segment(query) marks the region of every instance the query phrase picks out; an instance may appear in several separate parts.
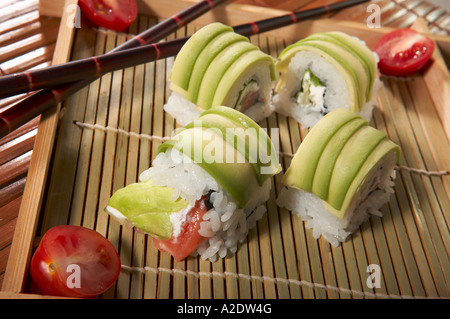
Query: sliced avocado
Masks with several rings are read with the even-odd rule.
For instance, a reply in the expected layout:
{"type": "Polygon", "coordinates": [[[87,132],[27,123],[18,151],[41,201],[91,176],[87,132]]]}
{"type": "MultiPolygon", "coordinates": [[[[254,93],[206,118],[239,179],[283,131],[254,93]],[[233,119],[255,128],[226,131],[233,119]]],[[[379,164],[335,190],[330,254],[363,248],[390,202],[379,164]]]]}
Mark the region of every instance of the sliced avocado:
{"type": "Polygon", "coordinates": [[[217,130],[203,128],[199,125],[192,128],[182,130],[169,140],[159,146],[158,153],[163,152],[170,148],[174,148],[189,157],[201,167],[219,183],[233,198],[239,207],[243,208],[251,197],[259,188],[258,182],[255,176],[253,168],[246,160],[234,147],[223,140],[223,137],[217,134],[217,130]],[[220,150],[224,153],[233,152],[232,157],[236,159],[230,163],[225,161],[221,163],[215,162],[208,163],[203,158],[203,154],[211,150],[211,149],[220,150]]]}
{"type": "Polygon", "coordinates": [[[359,54],[369,67],[371,82],[369,95],[366,97],[368,102],[372,97],[373,85],[377,77],[377,70],[378,70],[377,66],[378,62],[374,54],[363,42],[356,38],[345,33],[337,31],[327,33],[339,39],[350,47],[358,54],[359,54]]]}
{"type": "Polygon", "coordinates": [[[225,32],[220,34],[213,39],[207,44],[199,55],[195,62],[189,83],[188,94],[187,98],[191,101],[197,101],[198,94],[203,77],[207,69],[213,61],[218,54],[224,50],[230,45],[236,42],[249,42],[248,38],[233,32],[225,32]]]}
{"type": "MultiPolygon", "coordinates": [[[[244,157],[253,167],[255,176],[258,180],[260,187],[262,184],[260,170],[260,166],[257,157],[253,156],[258,154],[250,149],[251,146],[258,147],[258,142],[257,133],[253,134],[254,133],[247,129],[247,134],[245,134],[242,126],[238,123],[220,115],[212,114],[208,114],[198,118],[201,123],[201,127],[216,130],[229,144],[234,146],[234,149],[241,153],[244,157]]],[[[237,160],[234,156],[234,151],[232,156],[226,154],[222,154],[222,158],[218,158],[223,162],[233,160],[231,161],[237,160]]],[[[193,128],[198,121],[195,121],[185,126],[186,129],[193,128]]]]}
{"type": "Polygon", "coordinates": [[[354,133],[363,126],[368,124],[368,122],[361,118],[355,118],[342,126],[328,142],[318,162],[313,181],[312,192],[317,196],[323,200],[327,200],[328,196],[329,186],[335,163],[341,152],[344,146],[354,133]]]}
{"type": "Polygon", "coordinates": [[[218,35],[224,32],[233,32],[232,28],[221,23],[216,22],[208,25],[202,28],[192,35],[189,39],[183,46],[177,55],[170,75],[171,89],[185,96],[189,87],[189,83],[195,62],[205,46],[218,35]]]}
{"type": "Polygon", "coordinates": [[[170,214],[180,211],[188,206],[188,202],[180,198],[175,201],[172,200],[172,195],[173,189],[168,187],[154,186],[150,181],[145,182],[134,183],[120,189],[115,192],[108,202],[106,210],[112,212],[111,208],[121,213],[134,226],[147,233],[158,238],[166,240],[171,238],[172,234],[172,224],[170,218],[170,214]]]}
{"type": "MultiPolygon", "coordinates": [[[[197,101],[192,101],[201,108],[205,110],[213,106],[213,102],[216,92],[219,88],[219,84],[226,71],[231,67],[236,60],[248,51],[259,51],[258,47],[248,42],[236,42],[228,46],[218,54],[214,60],[210,63],[208,68],[205,72],[199,89],[197,101]]],[[[221,105],[220,103],[215,105],[221,105]]]]}
{"type": "Polygon", "coordinates": [[[251,128],[253,132],[258,132],[258,139],[260,150],[264,150],[264,155],[271,157],[265,161],[267,163],[261,163],[261,169],[266,177],[262,177],[264,180],[268,178],[272,175],[278,174],[282,168],[278,160],[278,155],[273,143],[267,132],[263,129],[253,120],[251,118],[240,112],[231,108],[222,106],[216,106],[202,113],[202,116],[205,116],[209,114],[217,114],[223,117],[226,117],[234,121],[239,123],[243,128],[251,128]]]}
{"type": "Polygon", "coordinates": [[[312,192],[313,182],[319,160],[324,150],[332,137],[348,122],[360,117],[355,113],[339,108],[324,116],[311,130],[307,135],[296,152],[290,166],[286,172],[282,181],[284,185],[301,189],[308,192],[312,192]]]}
{"type": "MultiPolygon", "coordinates": [[[[259,186],[262,186],[265,181],[272,175],[265,173],[263,167],[269,166],[273,163],[264,163],[261,161],[260,152],[266,152],[267,141],[263,138],[260,139],[261,132],[253,128],[246,128],[238,122],[226,117],[216,114],[209,113],[211,114],[202,115],[199,119],[203,128],[208,128],[218,130],[218,133],[244,157],[252,166],[254,171],[255,176],[258,181],[259,186]]],[[[193,122],[185,127],[187,129],[194,127],[193,122]]],[[[232,158],[233,161],[238,159],[232,158]]],[[[226,157],[222,160],[225,161],[226,157]]],[[[266,133],[262,131],[264,135],[266,133]]]]}
{"type": "Polygon", "coordinates": [[[247,51],[235,60],[233,64],[229,66],[221,78],[216,91],[214,97],[212,104],[215,105],[224,105],[224,103],[227,99],[228,95],[232,88],[240,78],[244,72],[245,72],[250,68],[255,67],[259,65],[262,67],[268,67],[270,70],[271,77],[273,81],[276,80],[276,76],[274,60],[271,56],[266,54],[258,49],[258,50],[247,51]]]}
{"type": "Polygon", "coordinates": [[[341,219],[343,219],[348,209],[354,200],[357,193],[363,188],[363,184],[371,182],[371,176],[373,176],[375,170],[379,169],[380,166],[385,165],[391,165],[394,163],[386,163],[389,153],[396,152],[395,157],[398,165],[400,157],[400,147],[386,138],[381,141],[369,155],[348,189],[347,193],[345,194],[345,198],[340,209],[336,209],[326,202],[323,202],[323,206],[332,214],[341,219]]]}
{"type": "Polygon", "coordinates": [[[356,177],[364,163],[371,153],[383,139],[386,139],[386,134],[369,126],[364,126],[352,135],[345,145],[336,161],[330,181],[328,198],[327,202],[333,207],[340,211],[346,195],[353,181],[356,177]]]}
{"type": "MultiPolygon", "coordinates": [[[[349,90],[349,94],[352,98],[350,100],[350,105],[349,107],[351,111],[359,110],[360,99],[358,79],[354,71],[349,67],[347,63],[342,63],[343,60],[334,53],[328,48],[313,42],[309,43],[301,42],[300,41],[287,47],[280,56],[276,64],[276,69],[283,74],[287,72],[287,69],[291,59],[299,52],[305,50],[313,52],[320,55],[335,66],[343,76],[349,90]],[[337,60],[334,58],[337,57],[337,60]]],[[[285,77],[281,76],[281,77],[277,84],[276,91],[280,90],[285,84],[285,77]]]]}
{"type": "Polygon", "coordinates": [[[372,98],[372,90],[374,82],[375,82],[377,62],[376,63],[375,57],[370,49],[365,46],[362,42],[349,35],[342,32],[336,32],[320,33],[316,35],[323,37],[327,41],[332,41],[354,55],[354,57],[358,59],[364,69],[369,81],[366,92],[366,102],[372,98]]]}

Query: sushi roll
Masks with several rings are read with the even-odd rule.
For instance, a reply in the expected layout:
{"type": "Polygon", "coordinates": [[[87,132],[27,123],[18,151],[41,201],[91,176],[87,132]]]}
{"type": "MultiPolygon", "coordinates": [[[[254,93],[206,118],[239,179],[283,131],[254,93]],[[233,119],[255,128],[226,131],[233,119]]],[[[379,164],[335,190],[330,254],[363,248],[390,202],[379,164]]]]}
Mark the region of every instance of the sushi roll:
{"type": "Polygon", "coordinates": [[[355,113],[344,109],[336,109],[322,118],[309,132],[295,154],[290,166],[281,180],[284,185],[277,199],[277,204],[288,209],[306,221],[306,227],[312,229],[315,238],[322,236],[335,246],[342,242],[366,220],[372,215],[382,216],[379,210],[388,200],[393,191],[395,176],[395,167],[400,157],[400,148],[387,138],[386,134],[372,127],[361,117],[355,113]]]}
{"type": "Polygon", "coordinates": [[[264,53],[255,45],[250,43],[248,38],[234,32],[231,27],[218,23],[212,23],[200,29],[188,40],[177,55],[170,74],[170,85],[171,93],[164,107],[165,111],[172,115],[180,125],[185,125],[198,117],[203,111],[215,106],[227,106],[246,114],[257,122],[269,116],[274,110],[271,100],[276,76],[274,60],[271,56],[264,53]]]}
{"type": "Polygon", "coordinates": [[[158,249],[169,253],[177,260],[181,260],[190,255],[201,255],[202,259],[214,261],[236,251],[239,243],[245,240],[248,232],[264,214],[266,210],[264,203],[268,200],[271,188],[271,177],[281,170],[275,147],[265,130],[245,115],[228,107],[214,107],[202,113],[198,119],[179,130],[168,140],[159,146],[157,155],[150,168],[140,174],[139,181],[116,191],[109,200],[105,210],[123,225],[134,227],[152,236],[154,245],[158,249]]]}
{"type": "Polygon", "coordinates": [[[359,39],[341,32],[326,32],[313,34],[285,48],[280,54],[276,63],[276,69],[281,75],[275,89],[273,100],[277,112],[286,116],[291,116],[308,129],[313,127],[324,115],[337,108],[343,108],[357,113],[367,120],[370,120],[374,103],[373,98],[381,84],[378,75],[377,65],[378,59],[377,55],[373,52],[359,39]]]}

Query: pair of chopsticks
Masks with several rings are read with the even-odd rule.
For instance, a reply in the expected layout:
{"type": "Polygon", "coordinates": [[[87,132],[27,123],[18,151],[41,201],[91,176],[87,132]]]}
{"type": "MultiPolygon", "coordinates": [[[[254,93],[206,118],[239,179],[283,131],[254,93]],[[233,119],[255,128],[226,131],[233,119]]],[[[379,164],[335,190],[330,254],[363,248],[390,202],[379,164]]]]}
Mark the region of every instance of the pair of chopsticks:
{"type": "MultiPolygon", "coordinates": [[[[146,63],[176,55],[189,37],[163,42],[157,42],[199,16],[200,16],[226,0],[202,0],[140,34],[105,54],[69,62],[44,68],[0,77],[0,98],[40,90],[0,113],[0,137],[9,133],[68,97],[106,73],[140,64],[146,63]]],[[[265,32],[293,24],[314,17],[369,1],[370,0],[350,0],[323,6],[312,9],[240,25],[233,28],[236,33],[247,36],[265,32]]]]}

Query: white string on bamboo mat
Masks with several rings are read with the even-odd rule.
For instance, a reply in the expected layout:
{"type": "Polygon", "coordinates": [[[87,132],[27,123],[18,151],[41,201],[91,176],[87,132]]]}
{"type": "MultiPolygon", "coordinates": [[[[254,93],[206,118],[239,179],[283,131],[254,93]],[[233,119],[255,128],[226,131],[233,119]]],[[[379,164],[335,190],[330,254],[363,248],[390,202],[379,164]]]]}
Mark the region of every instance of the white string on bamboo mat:
{"type": "MultiPolygon", "coordinates": [[[[141,139],[152,140],[158,140],[163,142],[169,139],[171,137],[164,137],[132,132],[127,131],[122,129],[109,126],[105,126],[98,124],[82,123],[84,122],[74,121],[74,124],[81,128],[85,129],[94,130],[100,130],[106,132],[111,132],[119,134],[123,134],[129,137],[133,137],[141,139]]],[[[449,170],[434,171],[430,171],[423,169],[413,168],[405,166],[399,165],[395,169],[408,171],[410,172],[428,176],[444,176],[450,174],[449,170]]],[[[288,157],[292,158],[295,154],[283,152],[279,152],[280,156],[288,157]]]]}
{"type": "Polygon", "coordinates": [[[313,289],[317,288],[329,291],[334,291],[340,293],[347,293],[355,296],[391,299],[440,299],[440,297],[417,296],[401,295],[377,293],[365,292],[353,289],[344,288],[301,280],[283,278],[242,274],[231,272],[197,272],[189,270],[177,269],[172,269],[161,267],[151,267],[147,266],[143,267],[135,267],[124,265],[122,265],[122,270],[130,272],[135,271],[142,273],[149,271],[158,275],[160,273],[167,273],[171,275],[179,274],[185,276],[195,276],[198,280],[201,276],[210,277],[208,278],[220,277],[226,279],[227,276],[239,279],[256,280],[262,282],[268,281],[276,284],[280,283],[297,285],[298,287],[305,286],[313,289]]]}
{"type": "Polygon", "coordinates": [[[122,129],[109,126],[104,126],[97,124],[82,123],[82,122],[75,121],[74,124],[81,128],[93,130],[100,130],[106,132],[118,133],[123,134],[129,137],[135,137],[140,139],[153,140],[158,140],[162,142],[163,142],[169,139],[169,137],[164,137],[158,136],[139,133],[131,132],[122,129]]]}

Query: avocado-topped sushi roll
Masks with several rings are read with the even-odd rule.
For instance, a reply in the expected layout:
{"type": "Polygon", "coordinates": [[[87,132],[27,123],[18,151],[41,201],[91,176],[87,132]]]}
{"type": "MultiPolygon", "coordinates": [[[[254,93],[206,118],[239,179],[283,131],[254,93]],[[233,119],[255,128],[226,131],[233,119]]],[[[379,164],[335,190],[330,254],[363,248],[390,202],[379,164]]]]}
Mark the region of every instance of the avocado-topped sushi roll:
{"type": "Polygon", "coordinates": [[[377,63],[378,59],[376,54],[369,49],[364,43],[355,37],[339,32],[326,32],[313,34],[285,48],[279,56],[275,67],[281,74],[275,90],[273,101],[277,112],[294,118],[304,126],[309,128],[314,126],[324,115],[337,108],[343,108],[357,113],[367,120],[370,120],[374,103],[373,98],[381,83],[378,77],[377,63]]]}
{"type": "Polygon", "coordinates": [[[276,77],[274,59],[260,50],[256,45],[250,43],[248,38],[234,32],[232,28],[220,23],[212,23],[202,28],[191,36],[177,55],[170,74],[170,88],[172,92],[164,108],[170,114],[182,125],[185,125],[198,117],[201,112],[215,106],[227,106],[246,114],[257,122],[273,113],[273,106],[271,102],[272,92],[276,77]]]}
{"type": "Polygon", "coordinates": [[[361,117],[355,113],[344,109],[336,109],[325,116],[315,125],[307,135],[295,154],[290,166],[283,177],[282,181],[285,186],[281,191],[277,199],[277,204],[288,209],[306,221],[306,227],[313,229],[314,238],[324,237],[332,244],[336,246],[361,225],[371,215],[382,215],[378,210],[388,201],[393,190],[395,175],[395,166],[399,162],[400,148],[387,138],[386,134],[372,127],[361,117]]]}
{"type": "Polygon", "coordinates": [[[107,212],[123,224],[131,225],[152,236],[155,247],[172,255],[175,260],[180,260],[192,254],[200,254],[203,259],[213,261],[218,257],[223,257],[236,251],[238,243],[245,239],[248,232],[264,214],[266,210],[264,203],[268,199],[271,188],[271,177],[281,170],[274,145],[265,131],[249,118],[243,114],[227,107],[213,107],[204,113],[195,121],[184,127],[158,148],[158,153],[149,169],[140,174],[139,181],[116,191],[110,199],[106,208],[107,212]]]}

